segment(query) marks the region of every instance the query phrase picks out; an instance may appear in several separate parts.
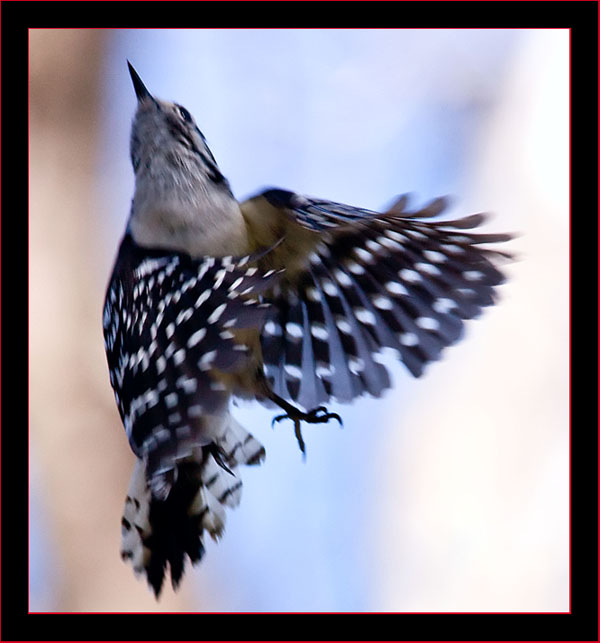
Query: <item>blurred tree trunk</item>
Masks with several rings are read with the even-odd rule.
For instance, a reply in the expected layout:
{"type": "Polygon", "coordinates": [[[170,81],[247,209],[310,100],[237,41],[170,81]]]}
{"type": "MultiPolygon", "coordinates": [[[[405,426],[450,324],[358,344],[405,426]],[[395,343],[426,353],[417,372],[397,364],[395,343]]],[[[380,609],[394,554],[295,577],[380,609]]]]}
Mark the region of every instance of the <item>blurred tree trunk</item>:
{"type": "Polygon", "coordinates": [[[191,610],[189,593],[175,595],[167,587],[159,604],[119,557],[120,516],[133,461],[110,388],[103,347],[101,319],[104,291],[110,269],[101,249],[102,223],[95,201],[95,166],[101,108],[100,80],[103,57],[111,32],[104,30],[35,29],[30,31],[30,210],[29,214],[30,322],[30,458],[31,484],[43,505],[50,532],[42,537],[50,543],[52,560],[48,563],[50,603],[44,608],[59,611],[104,611],[191,610]]]}

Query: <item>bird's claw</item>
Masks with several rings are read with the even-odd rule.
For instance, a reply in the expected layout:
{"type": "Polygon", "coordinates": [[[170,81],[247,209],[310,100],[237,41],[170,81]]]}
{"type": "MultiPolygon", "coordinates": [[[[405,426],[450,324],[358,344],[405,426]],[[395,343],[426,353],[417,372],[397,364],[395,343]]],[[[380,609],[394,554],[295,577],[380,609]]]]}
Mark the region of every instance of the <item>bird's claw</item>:
{"type": "Polygon", "coordinates": [[[284,419],[287,419],[289,416],[287,414],[284,414],[276,416],[272,419],[271,425],[273,429],[274,426],[276,422],[277,423],[284,419]]]}
{"type": "Polygon", "coordinates": [[[325,423],[332,419],[337,420],[340,425],[343,426],[343,422],[339,414],[335,413],[329,413],[326,407],[321,406],[307,412],[303,420],[309,423],[325,423]],[[319,413],[323,413],[320,416],[319,413]]]}
{"type": "Polygon", "coordinates": [[[321,423],[326,423],[331,419],[337,420],[340,425],[343,426],[342,418],[336,413],[329,413],[326,407],[321,406],[306,412],[301,411],[295,408],[287,413],[279,415],[274,417],[271,424],[273,428],[275,423],[288,418],[294,422],[294,428],[299,447],[302,453],[305,454],[305,444],[301,432],[300,426],[302,421],[312,424],[321,423]]]}

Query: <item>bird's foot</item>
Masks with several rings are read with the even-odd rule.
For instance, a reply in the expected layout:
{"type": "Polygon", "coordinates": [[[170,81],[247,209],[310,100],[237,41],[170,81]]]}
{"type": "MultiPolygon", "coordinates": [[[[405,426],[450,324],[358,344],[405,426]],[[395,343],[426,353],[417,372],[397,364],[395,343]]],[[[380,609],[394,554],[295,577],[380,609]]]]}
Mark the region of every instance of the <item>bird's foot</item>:
{"type": "Polygon", "coordinates": [[[272,418],[272,426],[277,422],[288,418],[294,422],[294,431],[301,452],[305,455],[305,444],[301,433],[300,424],[302,420],[310,424],[327,423],[330,419],[334,419],[338,421],[341,426],[343,423],[341,417],[336,413],[329,413],[326,407],[321,406],[306,412],[300,410],[290,404],[286,403],[281,407],[288,412],[272,418]]]}

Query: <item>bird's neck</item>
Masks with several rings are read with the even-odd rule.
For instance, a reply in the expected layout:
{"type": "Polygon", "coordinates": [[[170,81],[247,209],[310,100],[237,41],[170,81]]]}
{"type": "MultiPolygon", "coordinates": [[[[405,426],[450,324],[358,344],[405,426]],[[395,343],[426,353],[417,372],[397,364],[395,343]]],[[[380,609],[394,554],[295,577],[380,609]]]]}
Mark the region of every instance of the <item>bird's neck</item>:
{"type": "Polygon", "coordinates": [[[156,240],[160,238],[160,247],[186,253],[195,257],[206,256],[245,255],[249,247],[246,227],[238,203],[228,190],[218,189],[200,180],[175,181],[155,177],[154,181],[136,181],[136,187],[128,229],[136,243],[145,247],[156,247],[156,240]]]}

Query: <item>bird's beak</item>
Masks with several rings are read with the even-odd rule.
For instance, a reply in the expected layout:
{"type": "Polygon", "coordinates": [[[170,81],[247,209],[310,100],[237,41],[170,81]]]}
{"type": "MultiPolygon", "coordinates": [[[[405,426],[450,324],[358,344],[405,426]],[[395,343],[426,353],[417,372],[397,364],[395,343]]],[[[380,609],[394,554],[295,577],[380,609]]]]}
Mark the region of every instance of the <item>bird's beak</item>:
{"type": "Polygon", "coordinates": [[[147,89],[139,76],[129,61],[127,61],[130,75],[132,79],[133,84],[138,101],[141,102],[146,99],[150,99],[154,101],[154,99],[147,89]]]}

